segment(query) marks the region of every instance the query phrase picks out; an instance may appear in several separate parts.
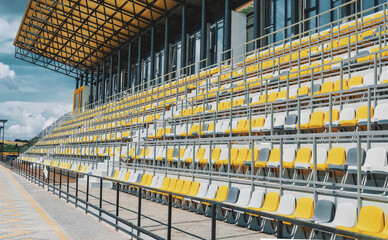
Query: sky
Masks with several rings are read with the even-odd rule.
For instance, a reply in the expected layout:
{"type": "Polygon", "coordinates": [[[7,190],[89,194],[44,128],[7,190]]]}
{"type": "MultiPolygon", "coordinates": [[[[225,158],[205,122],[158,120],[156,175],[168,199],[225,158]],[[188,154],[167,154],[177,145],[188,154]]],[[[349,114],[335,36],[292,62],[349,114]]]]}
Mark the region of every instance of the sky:
{"type": "Polygon", "coordinates": [[[75,80],[69,77],[15,58],[14,55],[15,47],[12,45],[16,35],[28,2],[28,0],[14,0],[10,1],[0,1],[0,119],[7,119],[8,121],[5,125],[5,140],[24,139],[29,140],[64,114],[72,110],[72,93],[75,87],[75,80]]]}

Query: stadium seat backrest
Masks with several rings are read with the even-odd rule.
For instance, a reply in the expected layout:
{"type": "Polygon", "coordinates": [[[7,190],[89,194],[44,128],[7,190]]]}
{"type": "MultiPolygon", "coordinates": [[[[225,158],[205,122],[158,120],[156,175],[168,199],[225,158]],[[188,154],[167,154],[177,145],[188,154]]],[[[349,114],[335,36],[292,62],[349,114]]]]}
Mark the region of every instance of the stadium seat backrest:
{"type": "Polygon", "coordinates": [[[232,204],[236,203],[239,198],[240,193],[240,189],[236,187],[231,187],[228,192],[225,202],[225,203],[229,203],[232,204]]]}
{"type": "MultiPolygon", "coordinates": [[[[260,152],[259,149],[255,148],[254,147],[253,156],[253,161],[257,161],[258,160],[259,152],[260,152]]],[[[251,161],[252,159],[252,149],[249,149],[248,153],[246,157],[246,161],[251,161]]]]}
{"type": "Polygon", "coordinates": [[[279,148],[275,148],[271,150],[268,162],[279,162],[280,160],[280,150],[279,148]]]}
{"type": "Polygon", "coordinates": [[[275,214],[290,215],[294,214],[295,210],[295,199],[294,195],[290,194],[283,194],[280,199],[279,206],[275,214]]]}
{"type": "Polygon", "coordinates": [[[349,87],[352,87],[363,84],[363,77],[361,76],[354,76],[350,78],[349,83],[349,87]]]}
{"type": "Polygon", "coordinates": [[[160,188],[162,190],[167,190],[170,182],[170,178],[169,177],[165,177],[163,180],[162,185],[160,188]]]}
{"type": "Polygon", "coordinates": [[[309,163],[311,160],[312,152],[310,148],[306,147],[302,148],[300,148],[297,152],[297,153],[296,157],[295,162],[302,163],[309,163]]]}
{"type": "Polygon", "coordinates": [[[279,206],[280,196],[277,192],[271,192],[267,193],[262,207],[262,211],[266,211],[273,212],[277,210],[279,206]]]}
{"type": "Polygon", "coordinates": [[[318,147],[317,150],[317,155],[316,153],[317,160],[317,164],[323,164],[327,162],[328,152],[327,154],[327,149],[323,147],[318,147]]]}
{"type": "MultiPolygon", "coordinates": [[[[345,165],[348,166],[358,166],[358,148],[351,148],[347,151],[345,165]]],[[[361,150],[361,166],[364,164],[366,156],[366,153],[364,149],[362,147],[361,150]]]]}
{"type": "Polygon", "coordinates": [[[321,93],[332,93],[334,90],[334,83],[332,82],[326,82],[323,84],[322,85],[321,93]]]}
{"type": "Polygon", "coordinates": [[[343,121],[345,120],[346,121],[355,119],[355,110],[353,108],[349,107],[347,108],[345,108],[341,110],[340,116],[340,120],[343,121]]]}
{"type": "MultiPolygon", "coordinates": [[[[334,85],[334,91],[340,91],[341,89],[341,79],[339,80],[337,80],[334,85]]],[[[342,90],[347,90],[348,88],[348,83],[347,79],[342,79],[342,90]]]]}
{"type": "Polygon", "coordinates": [[[210,184],[208,188],[205,196],[204,197],[208,199],[214,199],[216,196],[218,189],[218,185],[216,184],[210,184]]]}
{"type": "Polygon", "coordinates": [[[183,185],[180,192],[178,193],[184,194],[188,194],[192,185],[192,181],[190,180],[186,180],[183,185]]]}
{"type": "Polygon", "coordinates": [[[241,148],[240,150],[239,148],[238,154],[236,160],[239,161],[245,161],[247,159],[249,150],[246,148],[241,148]]]}
{"type": "Polygon", "coordinates": [[[296,208],[294,216],[296,218],[301,218],[308,219],[312,217],[314,213],[314,202],[311,198],[305,197],[303,197],[298,199],[296,208]]]}
{"type": "Polygon", "coordinates": [[[249,203],[251,198],[251,190],[249,188],[245,188],[240,190],[240,195],[239,193],[238,199],[236,203],[237,206],[244,206],[244,207],[248,206],[249,203]]]}
{"type": "Polygon", "coordinates": [[[328,156],[327,163],[329,164],[342,165],[345,163],[346,157],[346,153],[344,148],[340,147],[336,147],[331,149],[330,150],[328,156]]]}
{"type": "Polygon", "coordinates": [[[329,200],[318,200],[315,207],[314,214],[312,218],[317,223],[327,223],[332,221],[334,217],[335,213],[335,206],[333,202],[329,200]]]}
{"type": "Polygon", "coordinates": [[[174,191],[175,187],[176,187],[177,183],[178,180],[175,178],[171,178],[169,185],[167,189],[167,191],[171,191],[170,192],[174,191]]]}
{"type": "Polygon", "coordinates": [[[373,120],[375,121],[388,120],[388,103],[383,103],[385,104],[379,104],[376,106],[374,118],[373,120]]]}
{"type": "Polygon", "coordinates": [[[226,200],[228,195],[229,189],[226,185],[223,185],[219,187],[215,198],[213,199],[216,201],[224,201],[226,200]]]}
{"type": "Polygon", "coordinates": [[[283,162],[294,162],[295,160],[295,152],[296,152],[295,148],[294,148],[290,147],[292,148],[287,148],[283,149],[283,162]]]}
{"type": "Polygon", "coordinates": [[[356,226],[357,229],[368,233],[378,233],[382,231],[384,227],[384,213],[381,208],[374,206],[366,206],[361,208],[357,225],[356,226]]]}
{"type": "MultiPolygon", "coordinates": [[[[366,105],[367,106],[362,106],[357,109],[356,118],[356,119],[360,120],[361,119],[365,120],[368,119],[368,106],[366,105]]],[[[370,115],[372,119],[374,115],[374,109],[372,105],[370,109],[370,115]]]]}
{"type": "Polygon", "coordinates": [[[321,111],[317,111],[313,113],[312,113],[309,125],[310,128],[319,128],[323,127],[324,123],[325,114],[321,111]]]}
{"type": "Polygon", "coordinates": [[[205,196],[207,192],[208,188],[208,183],[204,183],[194,182],[193,183],[190,189],[189,195],[197,196],[197,197],[201,198],[205,196]]]}
{"type": "Polygon", "coordinates": [[[267,162],[269,159],[271,152],[272,151],[268,148],[263,148],[262,150],[261,148],[259,153],[258,160],[256,161],[263,162],[267,162]]]}
{"type": "Polygon", "coordinates": [[[370,166],[375,169],[377,169],[380,167],[385,167],[387,164],[387,153],[385,148],[379,147],[375,147],[377,148],[372,148],[367,151],[366,156],[365,162],[365,166],[370,166]]]}
{"type": "Polygon", "coordinates": [[[354,203],[350,202],[342,202],[337,205],[336,212],[334,219],[332,223],[335,226],[354,227],[356,226],[357,222],[357,207],[354,203]]]}
{"type": "Polygon", "coordinates": [[[179,179],[176,184],[175,188],[174,188],[173,192],[177,193],[181,192],[182,189],[185,181],[183,179],[179,179]]]}
{"type": "MultiPolygon", "coordinates": [[[[336,109],[332,109],[332,122],[340,120],[339,119],[339,111],[336,109]]],[[[330,121],[330,111],[326,111],[325,114],[325,123],[327,123],[327,125],[330,121]]]]}
{"type": "Polygon", "coordinates": [[[146,186],[150,186],[152,183],[154,176],[153,175],[149,175],[148,174],[147,179],[144,185],[146,186]]]}

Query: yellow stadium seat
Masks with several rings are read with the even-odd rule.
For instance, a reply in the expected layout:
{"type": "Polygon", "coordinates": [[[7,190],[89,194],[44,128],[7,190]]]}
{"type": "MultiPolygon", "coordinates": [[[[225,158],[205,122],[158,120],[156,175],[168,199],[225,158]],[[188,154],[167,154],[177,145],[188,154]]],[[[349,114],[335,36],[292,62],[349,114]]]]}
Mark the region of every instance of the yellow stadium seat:
{"type": "MultiPolygon", "coordinates": [[[[340,147],[338,147],[330,149],[326,163],[317,164],[317,170],[325,170],[327,169],[329,164],[338,165],[342,165],[345,163],[346,157],[346,152],[344,148],[340,147]]],[[[311,163],[310,166],[311,169],[315,168],[314,167],[313,163],[311,163]]]]}
{"type": "Polygon", "coordinates": [[[295,162],[283,162],[283,167],[286,168],[293,168],[296,162],[301,163],[309,163],[311,159],[312,153],[311,149],[307,147],[303,147],[305,148],[300,148],[297,152],[297,153],[296,157],[295,162]]]}
{"type": "Polygon", "coordinates": [[[233,160],[233,166],[241,166],[245,164],[243,163],[247,160],[248,156],[248,152],[250,151],[246,148],[241,148],[240,150],[239,148],[238,154],[236,158],[236,159],[233,160]]]}
{"type": "MultiPolygon", "coordinates": [[[[334,85],[334,91],[340,91],[341,89],[341,80],[337,80],[334,85]]],[[[348,84],[348,83],[347,79],[342,79],[342,90],[347,90],[349,89],[348,84]]]]}
{"type": "MultiPolygon", "coordinates": [[[[267,193],[262,207],[258,208],[247,207],[250,209],[258,211],[262,211],[273,212],[277,210],[279,206],[280,196],[278,193],[274,192],[271,192],[267,193]]],[[[251,213],[250,215],[252,215],[251,213]]]]}
{"type": "Polygon", "coordinates": [[[358,85],[362,85],[363,83],[363,77],[361,76],[354,76],[350,78],[349,83],[349,87],[353,87],[358,85]]]}
{"type": "Polygon", "coordinates": [[[309,124],[308,123],[308,128],[311,129],[323,128],[325,123],[324,118],[325,120],[325,116],[323,112],[321,111],[317,111],[313,113],[312,113],[309,124]]]}
{"type": "Polygon", "coordinates": [[[355,227],[350,227],[338,226],[338,229],[355,232],[369,235],[381,233],[383,231],[384,225],[384,212],[379,207],[373,206],[366,206],[361,208],[357,224],[355,227]]]}
{"type": "Polygon", "coordinates": [[[332,93],[334,90],[334,83],[330,81],[328,82],[323,83],[321,89],[320,93],[322,94],[327,93],[332,93]]]}
{"type": "MultiPolygon", "coordinates": [[[[305,197],[301,197],[303,198],[298,199],[294,214],[290,215],[284,215],[280,214],[280,216],[283,216],[294,219],[296,218],[301,219],[309,219],[313,217],[314,211],[314,202],[311,198],[305,197]]],[[[291,223],[285,222],[284,223],[289,225],[291,223]]]]}
{"type": "MultiPolygon", "coordinates": [[[[213,199],[207,199],[210,200],[222,202],[226,200],[229,190],[227,186],[223,185],[219,187],[215,198],[213,199]]],[[[210,205],[210,203],[204,202],[201,203],[205,205],[210,205]]]]}

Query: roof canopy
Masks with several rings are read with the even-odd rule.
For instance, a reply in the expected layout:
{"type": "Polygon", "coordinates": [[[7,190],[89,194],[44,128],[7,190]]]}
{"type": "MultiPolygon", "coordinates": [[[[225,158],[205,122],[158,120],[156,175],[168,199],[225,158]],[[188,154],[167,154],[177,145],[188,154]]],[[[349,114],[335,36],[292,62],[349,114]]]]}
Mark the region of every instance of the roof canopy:
{"type": "Polygon", "coordinates": [[[173,0],[70,0],[29,0],[23,19],[14,42],[16,49],[16,57],[26,61],[58,71],[70,76],[77,76],[79,70],[87,70],[120,46],[136,35],[146,30],[153,24],[161,20],[172,10],[178,7],[180,1],[173,0]]]}

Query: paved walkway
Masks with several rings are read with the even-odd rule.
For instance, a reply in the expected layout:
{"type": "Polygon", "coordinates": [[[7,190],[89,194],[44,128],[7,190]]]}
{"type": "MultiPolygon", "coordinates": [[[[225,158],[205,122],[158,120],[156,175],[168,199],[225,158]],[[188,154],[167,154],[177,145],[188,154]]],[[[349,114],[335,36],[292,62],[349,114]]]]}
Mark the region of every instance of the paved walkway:
{"type": "Polygon", "coordinates": [[[0,165],[0,239],[107,239],[111,240],[118,239],[128,239],[128,236],[121,232],[117,232],[110,226],[104,223],[100,223],[95,217],[85,214],[84,212],[65,202],[52,194],[50,194],[37,185],[30,182],[4,167],[0,165]]]}

